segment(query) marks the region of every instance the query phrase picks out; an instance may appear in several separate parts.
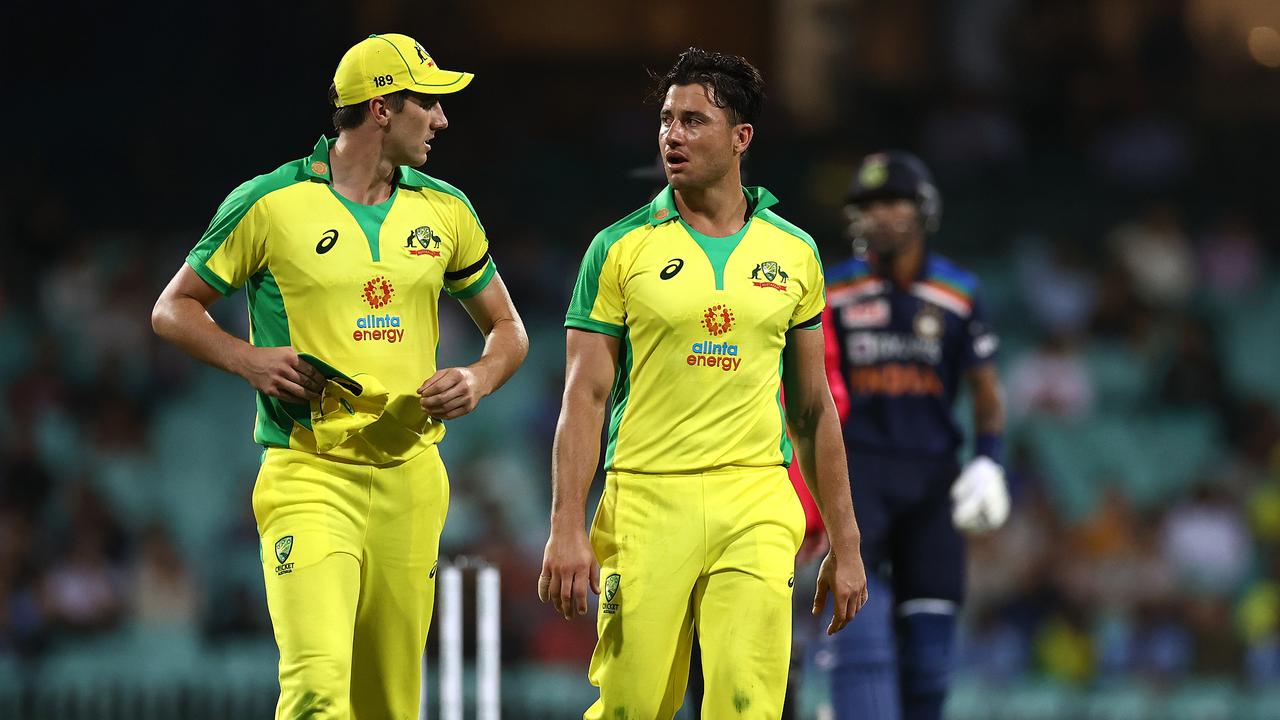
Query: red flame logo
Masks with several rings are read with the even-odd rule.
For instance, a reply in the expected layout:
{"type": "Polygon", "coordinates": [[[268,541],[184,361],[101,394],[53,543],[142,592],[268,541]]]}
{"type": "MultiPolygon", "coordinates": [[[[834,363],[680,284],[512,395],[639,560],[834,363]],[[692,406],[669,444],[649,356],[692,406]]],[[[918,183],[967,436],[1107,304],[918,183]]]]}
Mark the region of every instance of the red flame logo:
{"type": "Polygon", "coordinates": [[[394,291],[393,285],[383,276],[377,276],[365,283],[363,290],[364,300],[375,310],[390,304],[394,291]]]}
{"type": "Polygon", "coordinates": [[[702,324],[712,336],[720,336],[731,330],[735,317],[731,309],[724,305],[715,305],[707,309],[703,316],[702,324]]]}

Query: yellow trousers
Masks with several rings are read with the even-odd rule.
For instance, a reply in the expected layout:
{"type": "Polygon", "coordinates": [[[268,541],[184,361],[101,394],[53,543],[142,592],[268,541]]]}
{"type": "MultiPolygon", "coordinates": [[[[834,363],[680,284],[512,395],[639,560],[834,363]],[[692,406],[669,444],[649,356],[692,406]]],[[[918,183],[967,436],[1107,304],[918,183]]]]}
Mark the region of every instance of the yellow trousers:
{"type": "Polygon", "coordinates": [[[262,560],[269,610],[280,655],[279,678],[281,691],[275,719],[414,720],[418,717],[421,663],[433,607],[437,553],[449,498],[447,475],[434,446],[398,466],[378,467],[338,462],[295,450],[268,448],[253,492],[253,507],[262,545],[262,560]]]}
{"type": "Polygon", "coordinates": [[[584,714],[585,720],[666,720],[672,718],[682,703],[688,676],[691,645],[696,626],[702,656],[705,691],[701,717],[707,720],[747,718],[775,720],[781,716],[790,658],[794,561],[805,529],[804,512],[783,467],[730,469],[680,476],[610,473],[592,526],[591,541],[602,570],[597,642],[588,675],[601,696],[584,714]]]}

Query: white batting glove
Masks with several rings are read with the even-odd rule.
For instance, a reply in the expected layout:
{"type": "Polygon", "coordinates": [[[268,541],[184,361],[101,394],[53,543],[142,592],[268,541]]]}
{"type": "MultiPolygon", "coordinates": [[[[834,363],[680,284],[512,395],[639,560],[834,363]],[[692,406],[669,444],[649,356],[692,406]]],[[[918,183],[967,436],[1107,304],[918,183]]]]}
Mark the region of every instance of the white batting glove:
{"type": "Polygon", "coordinates": [[[1003,525],[1009,515],[1010,501],[1002,467],[987,456],[978,456],[969,462],[952,486],[951,493],[953,504],[953,523],[957,529],[967,533],[984,533],[997,529],[1003,525]]]}

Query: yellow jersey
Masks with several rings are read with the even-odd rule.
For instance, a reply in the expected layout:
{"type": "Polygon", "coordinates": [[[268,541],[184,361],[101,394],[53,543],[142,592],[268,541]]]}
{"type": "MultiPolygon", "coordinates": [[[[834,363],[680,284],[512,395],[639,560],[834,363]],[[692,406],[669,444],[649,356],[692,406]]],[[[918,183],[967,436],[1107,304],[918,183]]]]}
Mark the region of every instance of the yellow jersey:
{"type": "Polygon", "coordinates": [[[783,352],[789,330],[819,328],[824,304],[823,268],[813,238],[772,211],[777,199],[764,188],[744,188],[749,208],[744,228],[729,238],[708,237],[692,229],[680,216],[669,186],[649,204],[596,235],[584,257],[566,317],[565,327],[609,334],[622,339],[618,371],[612,393],[605,467],[610,470],[666,474],[700,472],[721,467],[789,465],[792,454],[780,395],[783,352]]]}
{"type": "Polygon", "coordinates": [[[425,416],[416,389],[435,372],[438,340],[438,301],[441,290],[459,299],[478,294],[495,274],[486,235],[470,202],[457,188],[407,167],[400,167],[390,199],[376,206],[359,205],[334,191],[329,166],[330,139],[321,138],[310,157],[290,162],[235,189],[221,205],[207,230],[185,260],[204,281],[225,295],[246,287],[253,346],[289,346],[315,357],[344,374],[373,381],[387,397],[385,408],[375,422],[335,447],[318,447],[312,425],[313,408],[258,394],[254,440],[266,447],[288,447],[351,462],[382,465],[405,461],[441,439],[444,424],[425,416]]]}

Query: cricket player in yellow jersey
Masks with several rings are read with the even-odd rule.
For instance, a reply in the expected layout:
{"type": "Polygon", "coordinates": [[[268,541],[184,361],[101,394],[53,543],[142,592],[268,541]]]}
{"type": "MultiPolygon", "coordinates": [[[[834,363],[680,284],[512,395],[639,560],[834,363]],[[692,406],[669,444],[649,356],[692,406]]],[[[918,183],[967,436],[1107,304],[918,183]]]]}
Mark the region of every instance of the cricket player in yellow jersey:
{"type": "Polygon", "coordinates": [[[352,47],[340,61],[330,90],[337,139],[322,138],[308,157],[290,162],[233,190],[156,304],[152,320],[156,332],[200,360],[244,377],[257,391],[256,441],[266,448],[253,494],[269,608],[280,653],[278,718],[405,719],[418,718],[420,663],[432,611],[438,542],[450,494],[436,445],[446,433],[442,422],[468,413],[512,375],[528,351],[525,330],[491,259],[486,235],[470,203],[458,189],[412,169],[425,163],[434,137],[448,126],[439,97],[465,88],[472,75],[440,69],[422,46],[403,34],[373,35],[352,47]],[[440,290],[460,300],[486,339],[482,356],[470,366],[436,369],[440,290]],[[222,331],[205,311],[209,304],[245,286],[252,328],[249,343],[222,331]]]}
{"type": "Polygon", "coordinates": [[[787,428],[828,527],[831,549],[820,570],[814,608],[821,607],[829,592],[835,599],[829,633],[839,632],[867,599],[839,422],[826,381],[820,316],[824,305],[822,268],[813,239],[770,209],[777,201],[766,189],[742,187],[740,169],[763,98],[763,80],[745,59],[690,48],[661,81],[660,151],[669,185],[650,203],[597,235],[586,252],[567,315],[567,379],[553,457],[553,510],[538,593],[567,619],[587,612],[586,588],[601,594],[590,677],[601,695],[583,717],[638,720],[672,719],[684,695],[694,628],[701,647],[705,685],[702,718],[777,718],[781,715],[789,664],[794,561],[805,527],[804,513],[787,475],[793,452],[787,428]],[[604,492],[588,535],[585,526],[585,498],[598,461],[601,424],[611,398],[604,492]]]}

